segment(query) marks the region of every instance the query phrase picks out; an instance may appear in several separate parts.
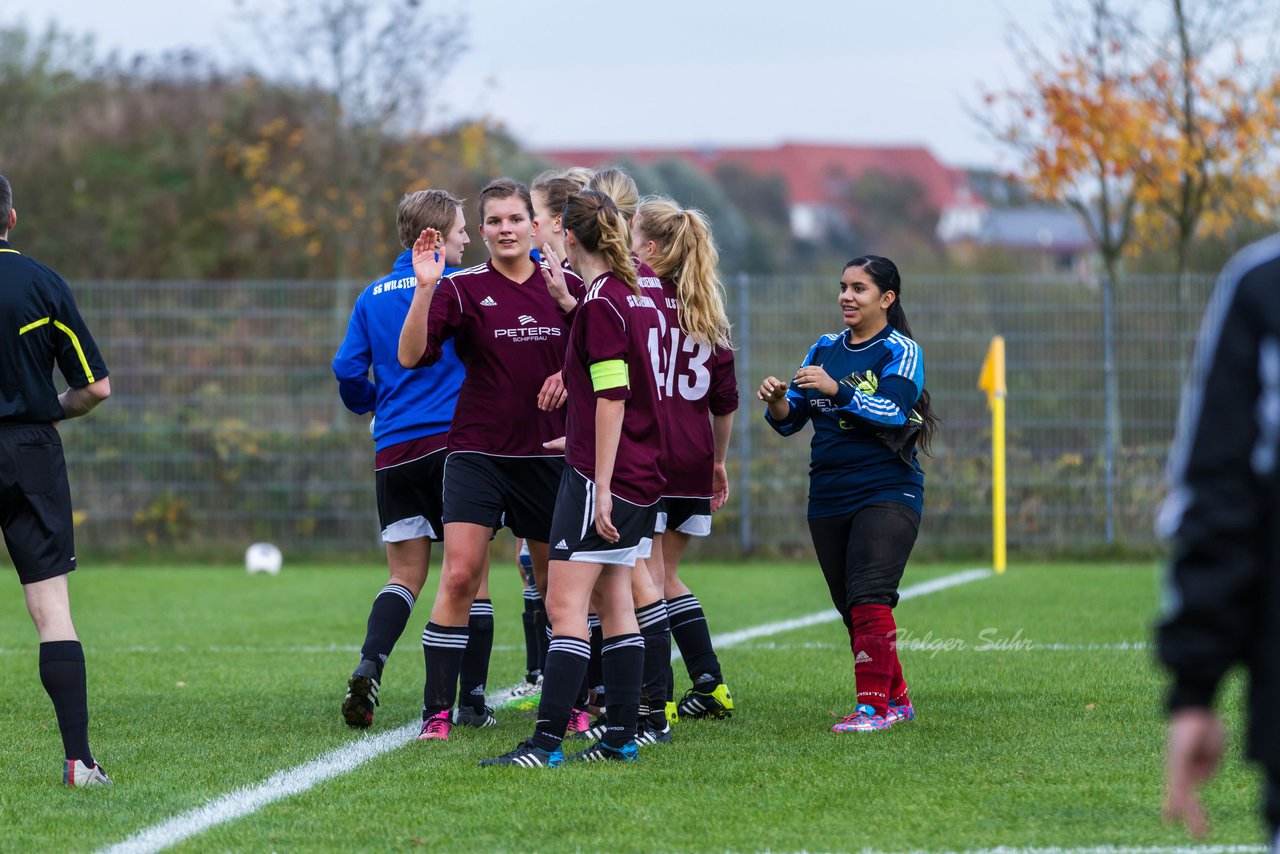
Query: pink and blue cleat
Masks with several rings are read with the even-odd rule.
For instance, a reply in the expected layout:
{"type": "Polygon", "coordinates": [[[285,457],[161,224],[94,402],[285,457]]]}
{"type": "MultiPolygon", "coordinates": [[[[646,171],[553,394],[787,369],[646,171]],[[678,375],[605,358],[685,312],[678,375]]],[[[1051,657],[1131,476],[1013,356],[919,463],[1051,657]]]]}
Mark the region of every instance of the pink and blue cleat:
{"type": "Polygon", "coordinates": [[[832,731],[837,733],[854,732],[865,732],[887,730],[894,724],[897,719],[892,717],[892,710],[885,716],[878,715],[872,706],[865,704],[859,704],[853,714],[841,718],[839,722],[832,726],[832,731]]]}

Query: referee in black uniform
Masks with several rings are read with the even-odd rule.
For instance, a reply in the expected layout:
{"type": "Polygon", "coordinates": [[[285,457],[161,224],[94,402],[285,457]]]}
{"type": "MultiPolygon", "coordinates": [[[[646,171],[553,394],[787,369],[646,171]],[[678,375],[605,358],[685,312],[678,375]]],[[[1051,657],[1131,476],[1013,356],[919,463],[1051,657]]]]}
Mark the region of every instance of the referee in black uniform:
{"type": "Polygon", "coordinates": [[[1173,677],[1167,700],[1170,719],[1166,758],[1166,817],[1183,821],[1197,837],[1207,832],[1208,820],[1197,791],[1216,771],[1226,746],[1223,724],[1213,709],[1220,685],[1231,668],[1242,664],[1248,675],[1246,756],[1262,765],[1264,786],[1264,810],[1272,853],[1280,854],[1280,654],[1280,237],[1279,233],[1243,249],[1224,268],[1205,314],[1169,460],[1170,490],[1157,519],[1160,532],[1173,538],[1173,552],[1157,636],[1159,657],[1173,677]]]}
{"type": "Polygon", "coordinates": [[[76,568],[69,486],[61,443],[55,424],[61,420],[85,415],[111,394],[107,368],[64,280],[53,270],[11,248],[7,238],[17,220],[10,183],[0,175],[0,528],[23,587],[26,604],[40,637],[39,670],[42,683],[53,703],[65,751],[63,782],[71,787],[111,783],[93,758],[89,747],[85,658],[71,618],[67,574],[76,568]],[[55,361],[70,387],[58,395],[51,377],[55,361]]]}

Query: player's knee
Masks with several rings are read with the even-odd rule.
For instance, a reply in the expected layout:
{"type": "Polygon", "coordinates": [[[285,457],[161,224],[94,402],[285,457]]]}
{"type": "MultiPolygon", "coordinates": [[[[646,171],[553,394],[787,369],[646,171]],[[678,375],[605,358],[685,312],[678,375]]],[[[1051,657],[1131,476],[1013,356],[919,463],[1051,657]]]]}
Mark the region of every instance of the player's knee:
{"type": "Polygon", "coordinates": [[[419,573],[393,572],[390,574],[389,583],[401,586],[408,590],[416,599],[420,594],[426,579],[426,572],[419,573]]]}
{"type": "Polygon", "coordinates": [[[473,566],[460,563],[448,567],[443,572],[439,591],[439,595],[450,600],[463,600],[474,599],[479,588],[484,564],[473,566]]]}

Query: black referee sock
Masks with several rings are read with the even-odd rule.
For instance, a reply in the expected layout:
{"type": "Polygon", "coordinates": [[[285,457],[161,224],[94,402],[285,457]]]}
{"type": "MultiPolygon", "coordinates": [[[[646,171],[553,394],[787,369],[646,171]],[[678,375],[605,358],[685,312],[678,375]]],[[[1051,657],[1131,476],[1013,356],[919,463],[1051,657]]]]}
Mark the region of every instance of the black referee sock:
{"type": "Polygon", "coordinates": [[[670,669],[671,647],[671,636],[665,600],[659,600],[634,612],[644,641],[644,657],[642,687],[640,702],[642,715],[664,710],[670,669]]]}
{"type": "Polygon", "coordinates": [[[88,741],[87,685],[85,660],[81,644],[74,640],[44,642],[39,645],[39,673],[42,684],[53,703],[67,759],[78,759],[91,768],[94,764],[88,741]]]}
{"type": "Polygon", "coordinates": [[[477,599],[472,606],[468,625],[469,637],[460,665],[460,704],[466,704],[479,714],[484,711],[484,694],[493,643],[494,627],[494,615],[492,602],[488,599],[477,599]]]}
{"type": "Polygon", "coordinates": [[[366,636],[361,651],[361,660],[371,660],[377,663],[379,680],[381,676],[382,669],[394,646],[405,629],[415,603],[415,596],[403,585],[390,583],[383,588],[373,602],[367,624],[366,636]]]}
{"type": "Polygon", "coordinates": [[[620,747],[635,738],[645,657],[645,640],[640,634],[624,634],[604,639],[603,658],[607,729],[601,741],[612,747],[620,747]]]}
{"type": "Polygon", "coordinates": [[[713,647],[705,614],[696,596],[691,593],[674,598],[667,603],[671,633],[682,653],[691,681],[703,674],[711,674],[719,685],[723,680],[720,664],[713,647]]]}
{"type": "Polygon", "coordinates": [[[428,621],[422,637],[426,674],[424,689],[423,720],[443,710],[452,708],[455,701],[461,663],[468,639],[469,631],[467,626],[442,626],[428,621]]]}
{"type": "Polygon", "coordinates": [[[577,692],[582,682],[590,654],[590,645],[579,638],[557,636],[551,639],[544,670],[544,678],[538,710],[536,727],[532,742],[535,746],[545,750],[553,751],[561,745],[566,731],[577,692]]]}

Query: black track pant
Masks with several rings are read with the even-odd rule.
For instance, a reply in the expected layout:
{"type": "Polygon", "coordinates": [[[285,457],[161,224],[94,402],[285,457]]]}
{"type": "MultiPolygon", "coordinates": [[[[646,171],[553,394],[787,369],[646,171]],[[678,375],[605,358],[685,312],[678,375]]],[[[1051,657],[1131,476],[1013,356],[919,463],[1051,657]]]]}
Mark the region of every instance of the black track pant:
{"type": "Polygon", "coordinates": [[[898,588],[917,535],[920,519],[914,509],[899,503],[885,502],[867,505],[851,513],[838,516],[809,519],[809,525],[818,560],[827,582],[833,603],[849,626],[849,607],[860,604],[883,604],[894,608],[898,601],[898,588]]]}

